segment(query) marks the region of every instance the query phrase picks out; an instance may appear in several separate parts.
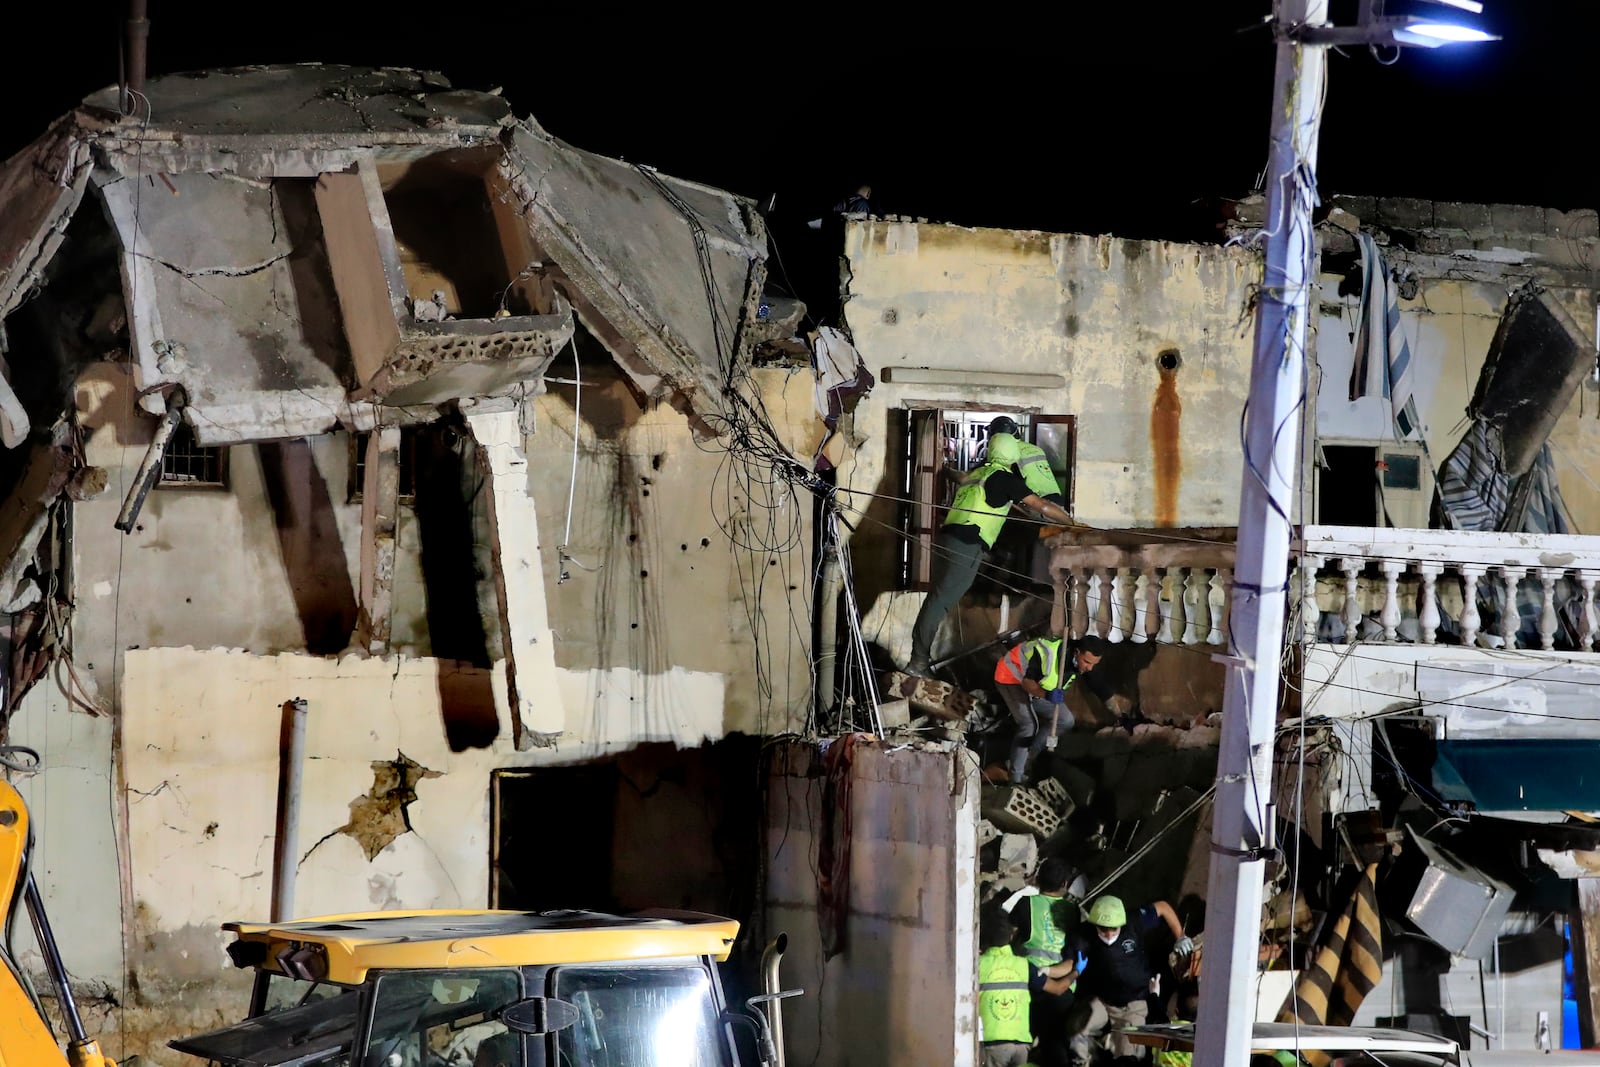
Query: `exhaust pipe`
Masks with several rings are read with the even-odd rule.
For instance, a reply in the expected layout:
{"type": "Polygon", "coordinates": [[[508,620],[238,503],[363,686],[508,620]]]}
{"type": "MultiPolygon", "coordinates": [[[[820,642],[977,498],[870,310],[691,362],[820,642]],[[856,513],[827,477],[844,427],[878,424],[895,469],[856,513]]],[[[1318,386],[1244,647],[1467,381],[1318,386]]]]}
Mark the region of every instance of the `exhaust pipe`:
{"type": "Polygon", "coordinates": [[[762,956],[761,966],[763,981],[763,990],[767,998],[765,1006],[772,1040],[775,1050],[777,1067],[785,1067],[785,1050],[781,998],[782,986],[780,976],[781,959],[787,948],[787,933],[781,933],[766,946],[762,956]]]}

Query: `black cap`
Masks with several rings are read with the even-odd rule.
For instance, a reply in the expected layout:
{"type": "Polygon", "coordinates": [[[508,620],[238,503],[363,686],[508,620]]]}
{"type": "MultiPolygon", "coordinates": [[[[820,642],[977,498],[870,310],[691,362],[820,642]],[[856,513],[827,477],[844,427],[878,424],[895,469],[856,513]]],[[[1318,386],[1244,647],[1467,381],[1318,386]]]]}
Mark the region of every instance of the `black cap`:
{"type": "Polygon", "coordinates": [[[1019,432],[1019,428],[1016,422],[1009,416],[1001,415],[992,420],[988,427],[988,434],[992,435],[1004,433],[1016,436],[1019,432]]]}

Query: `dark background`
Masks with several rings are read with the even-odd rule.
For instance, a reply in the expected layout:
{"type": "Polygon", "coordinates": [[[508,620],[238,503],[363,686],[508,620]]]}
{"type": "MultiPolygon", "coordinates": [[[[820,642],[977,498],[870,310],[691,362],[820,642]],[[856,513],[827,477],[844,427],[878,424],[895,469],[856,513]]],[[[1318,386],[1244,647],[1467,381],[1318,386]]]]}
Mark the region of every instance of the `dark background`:
{"type": "MultiPolygon", "coordinates": [[[[777,194],[768,224],[795,285],[828,284],[838,244],[804,227],[863,182],[872,184],[874,211],[967,224],[1198,240],[1214,239],[1221,202],[1251,193],[1266,157],[1273,56],[1266,0],[1036,5],[1028,9],[976,4],[917,8],[618,6],[460,0],[443,3],[282,0],[241,4],[150,0],[149,74],[253,63],[315,61],[437,69],[462,88],[502,87],[514,110],[577,146],[643,163],[761,200],[777,194]]],[[[1318,173],[1324,191],[1573,207],[1596,206],[1588,160],[1600,4],[1587,0],[1491,0],[1476,18],[1419,0],[1389,0],[1389,9],[1472,21],[1505,37],[1501,42],[1405,52],[1387,66],[1364,49],[1332,54],[1318,173]]],[[[6,103],[0,157],[16,152],[87,93],[117,80],[123,0],[45,3],[3,0],[0,96],[6,103]]],[[[1333,0],[1335,21],[1353,21],[1355,0],[1333,0]]]]}

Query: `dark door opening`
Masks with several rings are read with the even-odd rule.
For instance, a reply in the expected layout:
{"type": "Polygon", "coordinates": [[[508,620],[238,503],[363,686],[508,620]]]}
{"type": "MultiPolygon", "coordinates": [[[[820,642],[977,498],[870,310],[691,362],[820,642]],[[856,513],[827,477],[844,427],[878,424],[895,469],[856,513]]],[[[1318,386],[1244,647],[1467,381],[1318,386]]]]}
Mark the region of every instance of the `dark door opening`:
{"type": "Polygon", "coordinates": [[[617,911],[612,892],[612,857],[618,770],[614,763],[566,767],[497,771],[494,776],[493,821],[495,852],[491,905],[498,908],[538,911],[572,908],[606,911],[617,911]]]}
{"type": "Polygon", "coordinates": [[[1323,445],[1320,449],[1320,469],[1318,473],[1317,520],[1319,524],[1365,527],[1378,527],[1376,476],[1377,452],[1373,446],[1323,445]]]}

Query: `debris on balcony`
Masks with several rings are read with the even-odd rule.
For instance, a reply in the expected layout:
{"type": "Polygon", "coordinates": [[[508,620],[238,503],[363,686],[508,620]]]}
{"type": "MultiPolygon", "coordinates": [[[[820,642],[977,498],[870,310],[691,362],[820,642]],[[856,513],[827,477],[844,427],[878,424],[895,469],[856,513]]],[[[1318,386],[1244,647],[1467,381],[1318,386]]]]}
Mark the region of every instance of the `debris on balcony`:
{"type": "Polygon", "coordinates": [[[1592,343],[1546,288],[1530,282],[1510,295],[1466,413],[1473,422],[1459,445],[1445,458],[1438,477],[1443,518],[1450,529],[1561,534],[1575,532],[1556,480],[1553,458],[1547,441],[1551,431],[1596,361],[1592,343]]]}

